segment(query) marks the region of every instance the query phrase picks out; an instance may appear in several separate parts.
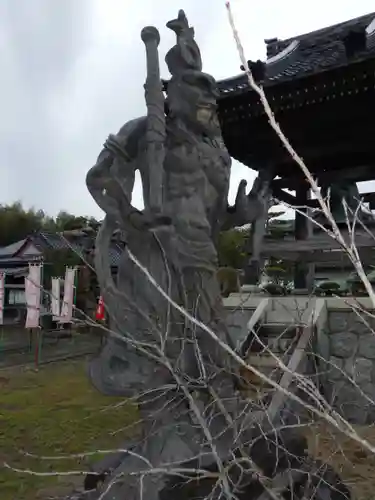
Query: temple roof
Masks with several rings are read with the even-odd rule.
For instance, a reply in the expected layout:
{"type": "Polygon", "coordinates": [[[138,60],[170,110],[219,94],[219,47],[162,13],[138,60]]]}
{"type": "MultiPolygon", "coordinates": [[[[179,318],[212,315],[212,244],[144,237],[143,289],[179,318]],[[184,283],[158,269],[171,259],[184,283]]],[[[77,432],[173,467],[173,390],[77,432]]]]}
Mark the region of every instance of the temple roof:
{"type": "MultiPolygon", "coordinates": [[[[283,40],[275,38],[266,40],[267,50],[267,60],[263,62],[259,61],[255,62],[249,61],[249,65],[253,72],[254,78],[259,81],[265,86],[272,86],[289,80],[293,80],[369,59],[375,59],[375,12],[351,20],[328,27],[306,34],[283,40]]],[[[247,76],[243,73],[234,77],[219,81],[218,85],[222,95],[235,92],[242,92],[248,90],[247,76]]]]}

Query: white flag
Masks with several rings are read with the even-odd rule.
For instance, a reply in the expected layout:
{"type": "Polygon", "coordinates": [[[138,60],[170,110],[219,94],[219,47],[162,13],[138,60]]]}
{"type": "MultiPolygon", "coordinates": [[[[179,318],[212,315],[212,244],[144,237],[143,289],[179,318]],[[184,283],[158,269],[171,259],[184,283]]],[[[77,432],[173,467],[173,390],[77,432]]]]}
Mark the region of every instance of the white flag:
{"type": "Polygon", "coordinates": [[[59,319],[60,323],[66,323],[71,322],[72,318],[73,305],[75,285],[76,268],[66,268],[64,287],[64,294],[62,307],[61,311],[61,315],[59,319]]]}
{"type": "Polygon", "coordinates": [[[41,291],[41,275],[42,265],[29,265],[29,273],[25,280],[25,293],[27,308],[27,314],[25,328],[38,328],[39,326],[40,311],[41,291]]]}
{"type": "Polygon", "coordinates": [[[53,318],[54,321],[58,321],[60,316],[60,278],[52,278],[51,293],[51,310],[53,318]]]}
{"type": "Polygon", "coordinates": [[[0,272],[0,325],[4,324],[3,323],[4,317],[4,305],[5,285],[5,274],[4,272],[0,272]]]}

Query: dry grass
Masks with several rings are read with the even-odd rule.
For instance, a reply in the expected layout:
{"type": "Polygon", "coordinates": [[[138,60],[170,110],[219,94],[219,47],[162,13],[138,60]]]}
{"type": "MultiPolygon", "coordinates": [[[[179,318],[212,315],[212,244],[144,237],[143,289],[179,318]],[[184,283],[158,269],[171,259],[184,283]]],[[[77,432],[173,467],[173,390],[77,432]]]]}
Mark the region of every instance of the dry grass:
{"type": "MultiPolygon", "coordinates": [[[[0,459],[2,464],[4,460],[16,468],[28,468],[39,471],[86,469],[86,464],[81,464],[76,460],[67,460],[63,462],[51,462],[28,458],[22,455],[21,450],[40,455],[48,455],[69,454],[114,447],[126,436],[124,432],[113,436],[110,432],[122,428],[136,420],[136,410],[131,404],[126,404],[120,408],[100,411],[120,400],[101,396],[90,386],[85,370],[85,362],[68,362],[48,366],[37,372],[30,370],[7,370],[0,373],[1,404],[0,409],[0,459]]],[[[0,488],[2,500],[30,500],[47,498],[51,493],[58,494],[71,490],[74,479],[68,478],[47,478],[19,474],[0,468],[0,488]]],[[[136,428],[129,432],[136,432],[136,428]]]]}
{"type": "MultiPolygon", "coordinates": [[[[352,492],[355,500],[372,500],[375,496],[375,456],[366,451],[358,444],[347,438],[338,432],[334,432],[325,425],[321,424],[311,426],[307,432],[309,443],[310,452],[314,455],[331,464],[341,476],[352,492]]],[[[368,440],[371,444],[375,445],[375,427],[357,427],[356,430],[360,435],[368,440]]]]}

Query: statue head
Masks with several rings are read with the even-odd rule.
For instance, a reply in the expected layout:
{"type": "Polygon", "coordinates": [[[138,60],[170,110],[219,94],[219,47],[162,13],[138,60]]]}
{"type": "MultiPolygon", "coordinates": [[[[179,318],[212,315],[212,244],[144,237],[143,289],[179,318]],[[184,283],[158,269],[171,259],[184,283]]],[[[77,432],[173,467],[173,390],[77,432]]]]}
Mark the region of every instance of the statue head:
{"type": "Polygon", "coordinates": [[[215,80],[211,76],[201,72],[195,71],[188,71],[177,78],[173,78],[168,82],[167,95],[167,99],[168,113],[171,118],[179,118],[190,128],[195,132],[212,136],[220,135],[220,125],[218,120],[216,99],[218,94],[215,80]]]}
{"type": "Polygon", "coordinates": [[[172,75],[176,76],[186,71],[192,70],[201,71],[202,69],[202,62],[199,48],[194,38],[194,29],[190,27],[184,11],[180,10],[177,19],[168,22],[167,27],[176,33],[176,45],[170,49],[165,58],[169,70],[172,75]]]}
{"type": "Polygon", "coordinates": [[[170,22],[166,25],[176,33],[176,45],[166,54],[166,62],[172,77],[167,86],[167,102],[168,112],[171,117],[179,118],[195,132],[213,136],[220,134],[220,127],[217,115],[217,103],[218,91],[215,79],[211,76],[202,72],[202,62],[199,48],[194,38],[194,29],[190,27],[184,12],[180,11],[177,19],[170,22]]]}

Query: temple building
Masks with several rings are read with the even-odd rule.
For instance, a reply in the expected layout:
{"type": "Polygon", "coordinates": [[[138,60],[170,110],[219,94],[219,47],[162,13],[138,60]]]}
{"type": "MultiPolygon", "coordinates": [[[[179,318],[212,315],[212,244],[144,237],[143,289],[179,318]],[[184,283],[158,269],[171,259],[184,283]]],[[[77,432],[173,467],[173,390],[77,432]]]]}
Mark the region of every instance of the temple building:
{"type": "MultiPolygon", "coordinates": [[[[353,210],[358,206],[360,196],[356,182],[375,180],[375,123],[373,117],[373,107],[375,100],[375,12],[349,21],[285,40],[267,39],[267,61],[248,61],[256,82],[263,87],[273,112],[284,133],[317,181],[323,195],[330,194],[331,208],[336,221],[342,225],[344,235],[347,221],[342,202],[342,197],[353,210]]],[[[247,75],[243,72],[237,76],[220,81],[219,115],[225,143],[232,157],[254,170],[273,169],[275,176],[272,182],[272,196],[281,202],[300,207],[303,212],[317,207],[317,201],[311,198],[311,189],[302,171],[271,127],[258,95],[249,85],[247,75]]],[[[275,243],[264,241],[262,255],[266,257],[275,253],[296,261],[295,288],[308,288],[308,278],[316,261],[334,261],[339,254],[330,250],[340,247],[323,233],[302,214],[296,212],[295,237],[275,243]]],[[[356,232],[357,246],[366,265],[373,261],[373,243],[371,235],[360,229],[356,232]]],[[[361,209],[361,218],[369,225],[374,224],[372,214],[361,209]]],[[[367,193],[362,199],[375,209],[375,193],[367,193]]]]}

